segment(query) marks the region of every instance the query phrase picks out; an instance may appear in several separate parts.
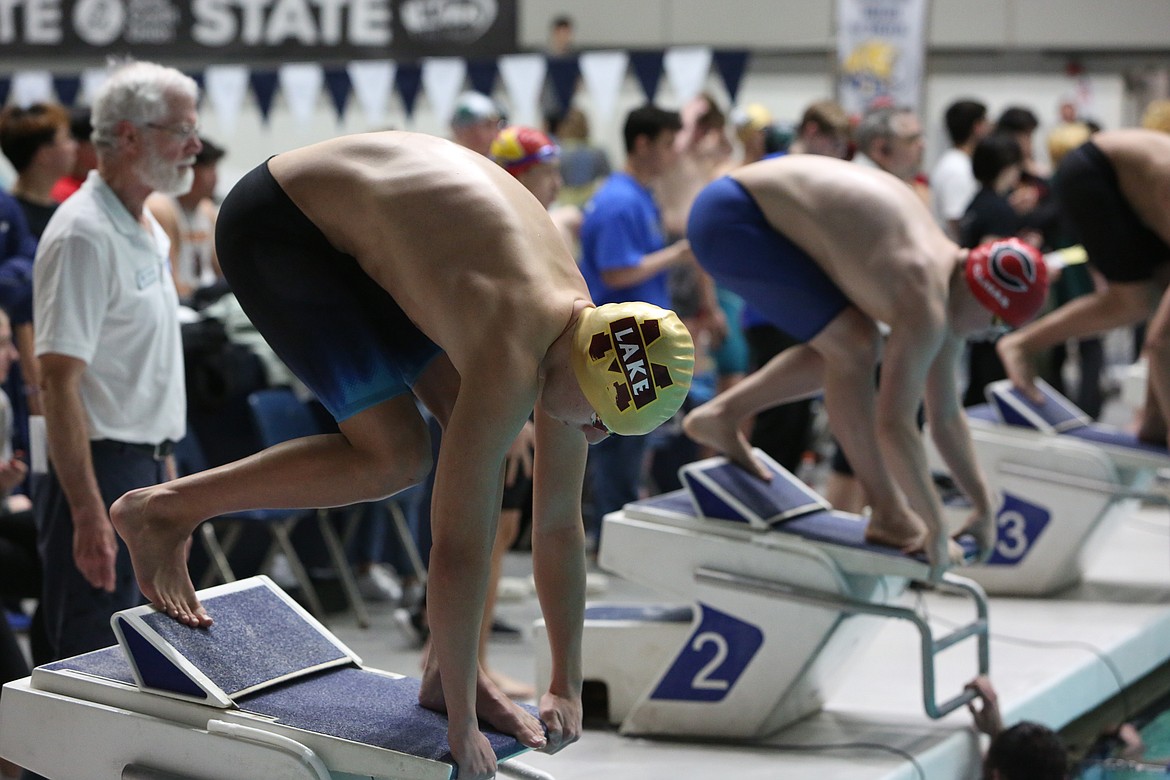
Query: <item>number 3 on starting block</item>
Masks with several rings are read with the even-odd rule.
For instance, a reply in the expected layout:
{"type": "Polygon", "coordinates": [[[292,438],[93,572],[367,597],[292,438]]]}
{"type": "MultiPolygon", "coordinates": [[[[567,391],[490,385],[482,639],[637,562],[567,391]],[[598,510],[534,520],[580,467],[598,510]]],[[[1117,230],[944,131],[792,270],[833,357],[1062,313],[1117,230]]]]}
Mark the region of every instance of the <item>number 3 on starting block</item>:
{"type": "Polygon", "coordinates": [[[1043,507],[1024,501],[1013,495],[1005,494],[1003,505],[996,518],[997,530],[997,540],[993,553],[985,565],[1013,566],[1021,562],[1034,545],[1048,524],[1051,514],[1043,507]]]}
{"type": "Polygon", "coordinates": [[[727,696],[763,643],[763,633],[758,627],[700,603],[702,614],[701,620],[656,688],[650,698],[656,700],[718,702],[727,696]]]}

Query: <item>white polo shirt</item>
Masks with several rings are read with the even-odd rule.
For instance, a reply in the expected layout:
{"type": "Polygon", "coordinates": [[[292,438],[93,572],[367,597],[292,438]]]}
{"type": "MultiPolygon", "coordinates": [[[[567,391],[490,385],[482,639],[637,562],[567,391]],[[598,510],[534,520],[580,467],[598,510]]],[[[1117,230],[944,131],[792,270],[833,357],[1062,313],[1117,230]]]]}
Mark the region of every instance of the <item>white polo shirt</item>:
{"type": "Polygon", "coordinates": [[[184,437],[186,408],[183,357],[178,319],[178,300],[168,262],[169,238],[148,211],[148,234],[94,169],[80,189],[56,210],[41,238],[34,265],[34,315],[37,356],[55,352],[86,362],[80,385],[81,398],[87,414],[90,438],[152,444],[184,437]]]}

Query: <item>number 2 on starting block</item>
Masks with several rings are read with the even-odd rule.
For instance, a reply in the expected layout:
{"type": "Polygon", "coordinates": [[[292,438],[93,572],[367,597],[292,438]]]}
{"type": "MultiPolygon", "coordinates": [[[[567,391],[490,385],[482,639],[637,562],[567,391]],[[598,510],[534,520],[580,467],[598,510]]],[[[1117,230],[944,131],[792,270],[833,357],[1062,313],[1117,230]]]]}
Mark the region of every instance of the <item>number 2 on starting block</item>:
{"type": "Polygon", "coordinates": [[[702,614],[701,620],[650,697],[651,700],[718,702],[727,696],[763,643],[763,633],[758,627],[700,603],[702,614]]]}

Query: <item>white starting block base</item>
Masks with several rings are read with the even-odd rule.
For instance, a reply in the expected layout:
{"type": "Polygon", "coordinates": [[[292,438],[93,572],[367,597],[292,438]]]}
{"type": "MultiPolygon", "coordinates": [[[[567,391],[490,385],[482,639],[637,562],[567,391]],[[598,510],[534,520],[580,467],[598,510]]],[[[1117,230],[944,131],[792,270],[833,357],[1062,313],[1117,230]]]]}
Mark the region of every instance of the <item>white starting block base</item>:
{"type": "MultiPolygon", "coordinates": [[[[446,718],[417,705],[419,680],[362,667],[359,658],[265,577],[255,577],[199,592],[216,622],[210,629],[190,629],[145,606],[114,614],[113,621],[120,645],[36,668],[30,677],[6,685],[0,702],[0,755],[51,780],[273,780],[449,780],[456,771],[446,744],[446,718]]],[[[510,737],[488,731],[487,735],[501,762],[528,751],[510,737]]]]}
{"type": "MultiPolygon", "coordinates": [[[[997,514],[998,542],[987,564],[966,568],[963,573],[980,584],[991,594],[1036,596],[1051,595],[1080,582],[1092,560],[1107,544],[1118,522],[1137,510],[1139,500],[1156,501],[1167,507],[1167,494],[1153,489],[1157,472],[1170,466],[1170,454],[1163,448],[1142,443],[1120,429],[1091,422],[1079,409],[1041,380],[1036,385],[1045,393],[1044,405],[1033,404],[1005,380],[987,387],[988,404],[968,410],[968,421],[977,457],[992,489],[1003,500],[997,514]]],[[[932,457],[936,467],[943,468],[936,452],[932,457]]],[[[954,522],[961,522],[962,511],[955,511],[954,522]]],[[[1162,516],[1170,528],[1170,511],[1162,516]]]]}
{"type": "MultiPolygon", "coordinates": [[[[905,660],[922,671],[919,685],[925,710],[937,718],[969,700],[961,684],[948,691],[945,701],[936,700],[933,668],[936,655],[969,638],[973,653],[965,657],[971,678],[987,667],[985,602],[979,587],[950,575],[937,587],[967,598],[969,615],[952,630],[936,632],[900,601],[909,581],[929,575],[925,561],[864,541],[865,519],[827,509],[822,499],[771,460],[757,453],[774,472],[768,483],[717,457],[683,467],[684,490],[637,502],[605,518],[599,562],[606,569],[691,605],[681,618],[668,621],[648,611],[590,609],[585,623],[584,678],[605,684],[608,691],[608,718],[626,734],[761,739],[819,710],[840,679],[840,671],[881,624],[876,617],[912,622],[919,631],[919,651],[905,660]]],[[[538,687],[549,680],[548,654],[538,650],[538,687]]],[[[538,623],[537,646],[543,647],[543,628],[538,623]]]]}
{"type": "MultiPolygon", "coordinates": [[[[632,739],[612,730],[587,730],[579,746],[556,756],[529,754],[523,760],[536,768],[556,772],[558,780],[640,780],[647,777],[698,780],[728,776],[741,780],[921,780],[912,762],[878,746],[903,751],[921,766],[928,780],[969,780],[978,776],[980,745],[965,707],[937,721],[924,715],[919,692],[921,681],[913,660],[919,651],[915,631],[897,621],[885,621],[868,639],[865,648],[838,669],[839,683],[819,711],[764,740],[732,742],[694,738],[675,740],[632,739]]],[[[1084,582],[1053,599],[991,598],[991,671],[1007,723],[1029,718],[1058,729],[1115,696],[1119,684],[1108,664],[1116,668],[1124,685],[1131,685],[1166,661],[1170,651],[1170,536],[1157,526],[1158,513],[1146,509],[1120,520],[1107,548],[1087,567],[1084,582]]],[[[941,630],[966,617],[966,605],[951,597],[925,592],[922,603],[941,630]]],[[[969,673],[966,652],[956,647],[954,658],[940,658],[937,685],[944,691],[966,683],[969,673]]],[[[641,604],[652,594],[646,590],[616,582],[611,592],[641,604]]],[[[653,572],[660,565],[652,560],[646,567],[653,572]]]]}

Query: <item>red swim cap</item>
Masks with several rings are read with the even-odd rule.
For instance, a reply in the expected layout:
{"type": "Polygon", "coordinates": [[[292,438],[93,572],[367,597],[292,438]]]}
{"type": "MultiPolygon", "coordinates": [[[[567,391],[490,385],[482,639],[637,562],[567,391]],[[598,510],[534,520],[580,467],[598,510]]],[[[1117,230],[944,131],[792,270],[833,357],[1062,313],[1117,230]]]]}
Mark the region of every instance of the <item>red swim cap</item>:
{"type": "Polygon", "coordinates": [[[980,245],[970,250],[965,266],[966,281],[973,294],[982,305],[1013,328],[1025,324],[1040,310],[1046,298],[1048,286],[1047,268],[1037,249],[1015,238],[1010,238],[980,245]]]}

